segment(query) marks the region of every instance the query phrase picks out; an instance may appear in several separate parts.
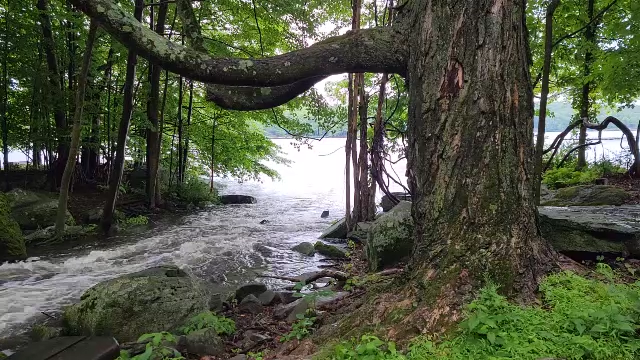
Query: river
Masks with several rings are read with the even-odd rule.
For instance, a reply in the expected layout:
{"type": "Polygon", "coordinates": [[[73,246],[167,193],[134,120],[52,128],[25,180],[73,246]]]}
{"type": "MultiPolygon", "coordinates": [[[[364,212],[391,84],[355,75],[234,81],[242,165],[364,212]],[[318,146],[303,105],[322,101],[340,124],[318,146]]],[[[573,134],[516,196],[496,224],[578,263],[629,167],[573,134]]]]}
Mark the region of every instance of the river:
{"type": "MultiPolygon", "coordinates": [[[[13,336],[25,329],[25,325],[43,316],[41,312],[56,313],[63,306],[75,302],[86,289],[101,281],[156,265],[174,263],[222,288],[230,288],[240,283],[254,280],[258,273],[293,275],[316,270],[321,263],[321,257],[307,258],[292,251],[291,247],[303,241],[314,242],[320,234],[332,221],[341,217],[345,200],[344,139],[328,139],[313,143],[312,150],[303,145],[299,151],[288,139],[273,140],[281,146],[285,157],[292,161],[290,165],[269,164],[281,174],[281,180],[264,179],[239,183],[231,179],[215,179],[223,187],[222,194],[245,194],[257,197],[257,204],[249,205],[215,206],[177,220],[168,220],[161,224],[152,224],[147,230],[110,239],[107,243],[88,244],[57,254],[0,266],[0,338],[13,336]],[[321,219],[320,215],[325,209],[330,211],[329,219],[321,219]],[[263,220],[268,220],[267,224],[259,224],[263,220]]],[[[589,152],[589,158],[600,157],[602,153],[619,152],[619,140],[609,140],[589,152]]],[[[394,167],[400,177],[404,177],[405,162],[401,161],[394,167]]],[[[606,138],[619,138],[619,131],[604,132],[606,138]]],[[[398,192],[399,187],[393,183],[391,189],[398,192]]],[[[556,135],[551,132],[548,141],[556,135]]]]}

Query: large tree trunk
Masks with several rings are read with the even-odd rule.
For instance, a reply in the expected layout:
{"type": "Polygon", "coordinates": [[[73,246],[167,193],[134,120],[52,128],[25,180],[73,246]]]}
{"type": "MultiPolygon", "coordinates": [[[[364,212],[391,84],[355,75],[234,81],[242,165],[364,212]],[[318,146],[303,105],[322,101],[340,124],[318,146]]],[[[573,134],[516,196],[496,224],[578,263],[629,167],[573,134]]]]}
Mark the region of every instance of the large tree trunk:
{"type": "MultiPolygon", "coordinates": [[[[591,73],[591,68],[593,61],[593,54],[590,48],[591,46],[595,46],[595,35],[597,27],[596,22],[592,22],[594,15],[595,0],[588,0],[588,18],[591,23],[587,27],[585,33],[585,40],[587,43],[587,49],[585,53],[584,65],[583,69],[584,83],[582,88],[582,92],[580,114],[581,119],[589,119],[590,109],[591,111],[590,97],[592,81],[588,80],[591,73]]],[[[579,144],[583,147],[579,148],[577,168],[581,169],[587,166],[586,156],[587,146],[582,146],[586,144],[587,134],[587,127],[581,124],[579,138],[579,144]]]]}
{"type": "Polygon", "coordinates": [[[553,16],[561,0],[552,0],[547,7],[545,27],[545,39],[544,60],[542,76],[540,104],[538,128],[536,143],[536,150],[534,162],[534,172],[535,178],[534,182],[535,196],[535,203],[539,204],[542,175],[542,166],[544,146],[547,109],[549,90],[549,83],[553,46],[553,16]]]}
{"type": "Polygon", "coordinates": [[[57,153],[58,157],[53,170],[54,188],[59,182],[69,154],[69,143],[65,136],[68,134],[66,116],[65,112],[66,104],[65,97],[63,93],[60,78],[61,75],[59,70],[55,47],[49,10],[48,0],[38,0],[37,7],[40,12],[40,20],[43,36],[43,47],[46,57],[48,68],[48,74],[50,85],[50,96],[49,103],[53,103],[53,109],[57,135],[57,153]]]}
{"type": "MultiPolygon", "coordinates": [[[[159,143],[160,139],[158,114],[159,110],[160,88],[160,77],[163,69],[157,65],[150,64],[149,67],[150,92],[147,104],[147,117],[151,126],[147,132],[147,200],[150,209],[156,208],[156,193],[157,177],[159,165],[159,154],[160,150],[159,143]]],[[[155,29],[156,33],[163,35],[165,30],[165,23],[167,15],[168,4],[164,2],[159,5],[155,29]]]]}
{"type": "Polygon", "coordinates": [[[8,158],[9,154],[8,145],[8,95],[9,88],[8,69],[8,55],[9,57],[8,48],[9,24],[8,15],[10,10],[6,8],[4,19],[4,29],[2,71],[2,121],[1,126],[2,134],[3,170],[4,176],[5,190],[9,190],[9,162],[8,158]]]}
{"type": "Polygon", "coordinates": [[[533,99],[528,70],[529,66],[523,0],[475,0],[460,2],[410,2],[402,15],[403,20],[415,25],[410,31],[410,55],[407,81],[409,96],[409,147],[408,154],[409,181],[414,199],[413,208],[416,241],[411,263],[414,277],[434,290],[431,298],[425,300],[435,305],[428,321],[432,326],[458,320],[462,314],[457,310],[481,284],[485,276],[496,282],[504,293],[531,299],[541,277],[549,268],[554,254],[547,243],[539,236],[533,193],[532,141],[533,99]]]}
{"type": "Polygon", "coordinates": [[[80,76],[75,98],[75,104],[73,129],[71,137],[71,144],[68,158],[62,178],[58,203],[58,207],[55,228],[55,234],[58,237],[64,234],[68,200],[71,180],[74,172],[77,154],[79,149],[85,92],[88,74],[91,62],[92,53],[97,31],[97,25],[95,21],[91,21],[90,28],[86,44],[80,76]]]}
{"type": "MultiPolygon", "coordinates": [[[[110,177],[108,194],[103,211],[103,215],[101,223],[103,231],[109,232],[113,223],[115,207],[121,181],[124,169],[126,142],[133,109],[133,91],[136,67],[137,63],[137,53],[131,49],[128,54],[123,95],[123,108],[122,117],[119,125],[115,160],[113,166],[113,172],[110,177]]],[[[144,4],[144,0],[136,0],[135,3],[134,17],[139,21],[141,21],[144,4]]]]}

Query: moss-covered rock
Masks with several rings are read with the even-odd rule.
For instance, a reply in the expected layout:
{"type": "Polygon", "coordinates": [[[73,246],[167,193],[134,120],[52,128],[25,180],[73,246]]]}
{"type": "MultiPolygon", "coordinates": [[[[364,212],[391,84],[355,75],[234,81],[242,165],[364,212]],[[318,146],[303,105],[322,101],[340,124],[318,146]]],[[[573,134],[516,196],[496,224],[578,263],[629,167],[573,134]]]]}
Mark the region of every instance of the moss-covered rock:
{"type": "Polygon", "coordinates": [[[348,231],[345,217],[336,221],[326,230],[321,234],[320,239],[345,239],[348,231]]]}
{"type": "Polygon", "coordinates": [[[64,312],[64,321],[65,329],[69,334],[88,335],[110,335],[121,341],[135,341],[140,334],[167,331],[177,328],[191,317],[209,309],[208,305],[210,294],[200,281],[190,277],[175,266],[164,266],[150,269],[103,282],[89,289],[82,295],[80,303],[67,307],[64,312]]]}
{"type": "Polygon", "coordinates": [[[346,252],[341,249],[335,246],[326,244],[320,241],[317,241],[314,246],[315,250],[320,254],[329,258],[338,259],[343,259],[347,257],[346,252]]]}
{"type": "MultiPolygon", "coordinates": [[[[55,221],[57,216],[58,200],[49,193],[36,192],[19,189],[15,189],[6,194],[11,204],[11,210],[12,216],[18,223],[22,230],[32,230],[43,229],[55,225],[55,221]]],[[[66,225],[74,225],[75,221],[68,210],[67,214],[66,225]]]]}
{"type": "Polygon", "coordinates": [[[59,242],[68,241],[77,239],[94,231],[94,227],[72,226],[66,226],[63,234],[59,237],[55,237],[55,226],[51,226],[44,229],[37,230],[29,234],[24,237],[26,244],[31,247],[59,242]]]}
{"type": "Polygon", "coordinates": [[[24,238],[18,224],[10,215],[9,201],[4,194],[0,193],[0,262],[7,261],[23,260],[27,257],[24,238]]]}
{"type": "Polygon", "coordinates": [[[413,245],[413,221],[411,215],[411,202],[402,201],[388,212],[376,219],[370,227],[366,247],[366,253],[369,266],[372,271],[378,270],[386,266],[393,265],[403,260],[410,255],[413,245]]]}
{"type": "Polygon", "coordinates": [[[312,244],[308,242],[303,242],[293,247],[292,250],[300,253],[307,256],[311,256],[315,255],[316,251],[313,244],[312,244]]]}
{"type": "Polygon", "coordinates": [[[545,206],[590,206],[613,205],[617,206],[625,204],[630,198],[631,194],[619,187],[607,185],[584,185],[582,186],[577,186],[562,188],[557,191],[554,196],[542,203],[545,206]]]}
{"type": "Polygon", "coordinates": [[[63,329],[59,327],[55,327],[44,325],[39,324],[34,326],[31,330],[29,334],[29,338],[33,341],[43,341],[58,337],[63,334],[63,329]]]}

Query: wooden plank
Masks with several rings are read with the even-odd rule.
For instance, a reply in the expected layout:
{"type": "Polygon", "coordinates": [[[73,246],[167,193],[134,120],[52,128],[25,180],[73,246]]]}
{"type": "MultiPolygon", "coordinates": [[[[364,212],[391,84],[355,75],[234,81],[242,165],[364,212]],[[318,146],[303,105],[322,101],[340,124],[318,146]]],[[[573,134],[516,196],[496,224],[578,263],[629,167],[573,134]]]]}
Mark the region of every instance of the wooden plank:
{"type": "Polygon", "coordinates": [[[118,343],[111,337],[89,337],[60,353],[46,360],[114,360],[119,356],[120,350],[118,343]]]}
{"type": "Polygon", "coordinates": [[[84,340],[87,337],[81,336],[70,336],[68,337],[60,337],[40,342],[31,343],[25,348],[8,357],[7,360],[46,360],[84,340]]]}

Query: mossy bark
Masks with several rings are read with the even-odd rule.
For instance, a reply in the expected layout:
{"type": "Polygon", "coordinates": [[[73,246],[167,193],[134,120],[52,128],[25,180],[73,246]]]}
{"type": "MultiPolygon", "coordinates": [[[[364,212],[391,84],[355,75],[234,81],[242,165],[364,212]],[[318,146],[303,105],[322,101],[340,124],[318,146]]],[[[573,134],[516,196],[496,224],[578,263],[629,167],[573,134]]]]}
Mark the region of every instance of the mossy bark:
{"type": "Polygon", "coordinates": [[[0,262],[7,261],[24,260],[27,256],[23,235],[17,222],[13,220],[10,214],[10,208],[8,199],[4,194],[0,193],[0,262]]]}

